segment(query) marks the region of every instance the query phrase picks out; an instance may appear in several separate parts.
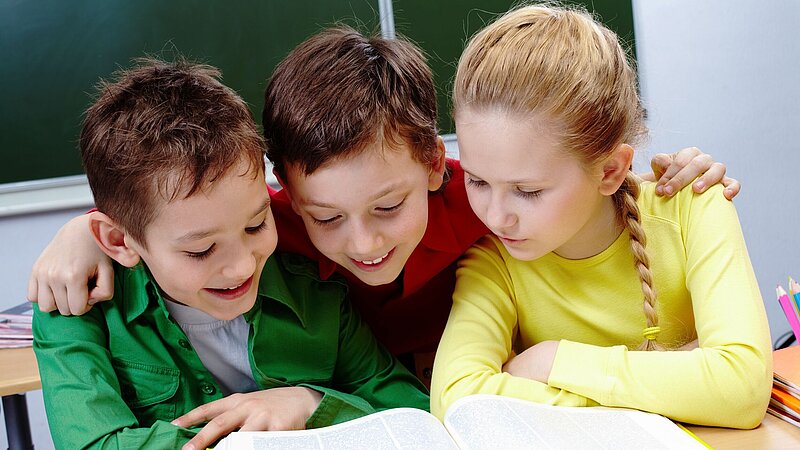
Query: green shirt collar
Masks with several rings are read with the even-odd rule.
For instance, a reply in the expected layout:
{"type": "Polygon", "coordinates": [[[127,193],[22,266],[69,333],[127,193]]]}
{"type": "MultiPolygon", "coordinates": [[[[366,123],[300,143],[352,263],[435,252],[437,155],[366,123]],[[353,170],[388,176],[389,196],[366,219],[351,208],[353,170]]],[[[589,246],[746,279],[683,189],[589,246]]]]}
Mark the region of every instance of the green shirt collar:
{"type": "MultiPolygon", "coordinates": [[[[269,299],[282,303],[294,313],[305,327],[306,318],[307,302],[294,296],[287,280],[292,278],[290,274],[310,276],[319,279],[316,267],[304,258],[290,254],[273,254],[266,262],[259,281],[257,302],[252,309],[244,314],[245,320],[250,323],[259,309],[259,300],[269,299]]],[[[129,323],[144,313],[151,299],[163,305],[164,299],[160,289],[149,271],[142,262],[131,268],[127,268],[115,263],[115,269],[123,273],[117,273],[116,280],[123,280],[114,288],[119,294],[114,296],[118,299],[122,299],[125,321],[129,323]]]]}

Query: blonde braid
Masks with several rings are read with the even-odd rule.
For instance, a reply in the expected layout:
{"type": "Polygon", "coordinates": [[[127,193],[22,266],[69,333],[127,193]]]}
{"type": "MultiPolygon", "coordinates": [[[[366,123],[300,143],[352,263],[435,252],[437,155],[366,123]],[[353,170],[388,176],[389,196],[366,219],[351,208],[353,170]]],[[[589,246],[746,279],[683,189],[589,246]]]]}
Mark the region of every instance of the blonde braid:
{"type": "Polygon", "coordinates": [[[639,194],[639,180],[634,173],[629,172],[624,182],[614,195],[614,200],[617,207],[618,215],[621,225],[629,230],[631,248],[634,258],[634,265],[641,281],[641,287],[644,299],[643,307],[647,325],[643,332],[644,341],[637,350],[664,350],[663,346],[656,342],[656,338],[660,331],[658,324],[657,297],[655,292],[649,258],[646,251],[646,236],[641,224],[640,212],[636,200],[639,194]]]}

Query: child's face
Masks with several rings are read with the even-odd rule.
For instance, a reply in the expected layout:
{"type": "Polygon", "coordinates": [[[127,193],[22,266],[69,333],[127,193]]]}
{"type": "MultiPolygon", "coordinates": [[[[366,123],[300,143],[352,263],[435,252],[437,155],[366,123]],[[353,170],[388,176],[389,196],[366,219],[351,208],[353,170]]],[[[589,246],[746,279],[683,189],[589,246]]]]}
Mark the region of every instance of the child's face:
{"type": "Polygon", "coordinates": [[[127,242],[143,259],[165,295],[171,300],[199,309],[218,319],[229,320],[251,309],[255,301],[260,276],[265,263],[276,247],[277,236],[271,211],[263,171],[255,177],[243,165],[232,169],[223,177],[213,182],[213,186],[203,191],[199,191],[187,198],[162,203],[156,218],[145,229],[146,249],[134,241],[127,242]]]}
{"type": "Polygon", "coordinates": [[[353,157],[331,162],[307,176],[295,167],[287,167],[285,183],[295,210],[303,219],[310,238],[317,249],[327,257],[351,272],[367,285],[381,285],[391,283],[400,275],[409,257],[424,236],[428,218],[428,191],[441,187],[441,176],[412,158],[410,149],[405,146],[400,149],[382,149],[380,144],[374,144],[353,157]]]}
{"type": "Polygon", "coordinates": [[[523,260],[534,260],[552,251],[566,258],[573,259],[585,258],[600,252],[613,242],[618,233],[614,225],[614,207],[610,198],[599,193],[602,170],[586,169],[576,157],[562,150],[556,138],[554,122],[540,118],[522,118],[494,112],[479,113],[465,111],[457,115],[456,124],[460,155],[470,204],[477,215],[502,242],[513,257],[523,260]]]}

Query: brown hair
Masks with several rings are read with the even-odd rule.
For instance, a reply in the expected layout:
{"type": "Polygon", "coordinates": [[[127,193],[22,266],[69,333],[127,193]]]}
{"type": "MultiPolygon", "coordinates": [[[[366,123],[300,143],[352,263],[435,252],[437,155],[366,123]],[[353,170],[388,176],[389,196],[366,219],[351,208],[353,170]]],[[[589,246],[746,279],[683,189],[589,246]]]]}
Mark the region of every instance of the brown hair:
{"type": "Polygon", "coordinates": [[[157,214],[155,200],[159,195],[171,202],[181,194],[186,198],[222,176],[231,168],[245,161],[249,173],[260,174],[264,166],[264,148],[262,139],[244,101],[233,91],[220,83],[220,72],[213,67],[189,63],[182,59],[175,62],[166,62],[151,58],[137,59],[135,67],[115,73],[113,81],[100,81],[97,100],[86,112],[80,137],[80,146],[84,167],[98,210],[108,215],[141,244],[145,245],[144,230],[157,214]]]}
{"type": "Polygon", "coordinates": [[[379,36],[366,37],[350,27],[339,26],[326,29],[301,43],[277,66],[266,89],[262,120],[264,135],[268,148],[267,156],[280,176],[285,179],[287,165],[296,165],[306,176],[329,162],[356,154],[372,143],[381,142],[392,148],[405,144],[410,145],[413,159],[429,166],[436,160],[437,112],[435,89],[431,73],[420,50],[404,39],[386,39],[379,36]]]}
{"type": "MultiPolygon", "coordinates": [[[[511,115],[528,116],[539,113],[560,121],[562,133],[559,137],[563,149],[578,157],[587,167],[600,163],[621,143],[633,143],[646,134],[634,71],[615,34],[592,18],[585,10],[546,6],[524,6],[507,13],[472,37],[459,62],[454,87],[454,115],[461,111],[500,111],[511,115]]],[[[636,201],[639,191],[638,179],[630,171],[625,181],[613,196],[619,223],[629,230],[631,247],[643,294],[646,325],[642,349],[661,349],[655,340],[659,331],[656,299],[649,259],[645,251],[646,239],[636,201]]]]}

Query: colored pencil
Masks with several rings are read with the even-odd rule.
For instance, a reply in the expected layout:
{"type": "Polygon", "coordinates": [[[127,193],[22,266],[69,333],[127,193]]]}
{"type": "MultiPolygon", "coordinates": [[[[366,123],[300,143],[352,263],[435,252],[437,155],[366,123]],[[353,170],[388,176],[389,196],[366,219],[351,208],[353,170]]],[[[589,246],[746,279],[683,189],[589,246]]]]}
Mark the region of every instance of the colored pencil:
{"type": "Polygon", "coordinates": [[[789,323],[790,327],[798,342],[800,342],[800,321],[792,303],[788,295],[782,286],[778,285],[776,288],[776,292],[778,300],[789,323]]]}
{"type": "Polygon", "coordinates": [[[793,278],[789,277],[789,284],[790,294],[794,301],[795,307],[798,313],[799,318],[800,316],[800,284],[796,281],[793,278]]]}

